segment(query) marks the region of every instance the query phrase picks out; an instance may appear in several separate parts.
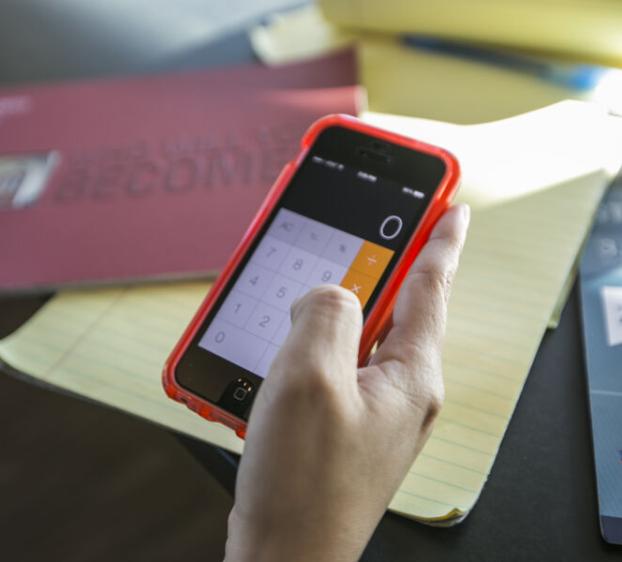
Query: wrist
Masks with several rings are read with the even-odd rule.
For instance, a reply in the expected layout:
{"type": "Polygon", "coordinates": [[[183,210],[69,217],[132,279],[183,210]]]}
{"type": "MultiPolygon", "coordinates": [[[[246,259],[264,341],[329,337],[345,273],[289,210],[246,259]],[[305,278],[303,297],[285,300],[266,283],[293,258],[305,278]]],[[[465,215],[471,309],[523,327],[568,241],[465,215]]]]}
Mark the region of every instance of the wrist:
{"type": "Polygon", "coordinates": [[[296,537],[297,533],[293,533],[288,529],[288,525],[282,525],[268,517],[256,518],[242,516],[235,506],[229,515],[225,562],[274,562],[289,561],[304,562],[312,559],[308,550],[304,551],[296,537]]]}
{"type": "Polygon", "coordinates": [[[338,524],[328,525],[324,524],[314,525],[308,520],[298,525],[292,523],[292,518],[286,518],[282,521],[275,521],[265,517],[255,521],[249,521],[240,515],[235,505],[229,517],[225,562],[325,562],[354,562],[358,560],[369,538],[351,532],[357,525],[338,524]]]}
{"type": "Polygon", "coordinates": [[[292,559],[290,553],[291,547],[287,535],[283,536],[264,521],[259,525],[254,525],[240,520],[234,507],[229,517],[228,530],[226,545],[225,562],[280,562],[287,559],[294,560],[304,560],[297,557],[292,559]]]}

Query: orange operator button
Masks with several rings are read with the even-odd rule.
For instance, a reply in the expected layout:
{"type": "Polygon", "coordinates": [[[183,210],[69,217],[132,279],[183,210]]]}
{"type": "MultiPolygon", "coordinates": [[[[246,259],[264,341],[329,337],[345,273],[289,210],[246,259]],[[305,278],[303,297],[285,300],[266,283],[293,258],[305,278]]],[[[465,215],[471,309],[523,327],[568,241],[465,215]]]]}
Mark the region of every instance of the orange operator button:
{"type": "Polygon", "coordinates": [[[353,292],[359,300],[363,309],[372,294],[374,290],[378,280],[374,278],[370,277],[352,269],[349,269],[341,282],[341,286],[353,292]]]}
{"type": "Polygon", "coordinates": [[[351,269],[355,270],[378,280],[379,280],[394,254],[393,251],[381,246],[368,241],[365,241],[361,246],[358,253],[351,265],[351,269]]]}

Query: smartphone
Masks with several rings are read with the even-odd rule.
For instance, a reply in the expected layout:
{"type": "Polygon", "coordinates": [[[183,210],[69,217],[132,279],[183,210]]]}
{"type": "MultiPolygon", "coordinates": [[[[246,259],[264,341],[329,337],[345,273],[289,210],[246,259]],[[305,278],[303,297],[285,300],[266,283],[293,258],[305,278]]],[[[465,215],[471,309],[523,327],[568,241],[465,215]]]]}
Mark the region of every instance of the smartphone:
{"type": "Polygon", "coordinates": [[[290,305],[312,287],[329,283],[338,284],[354,292],[365,316],[358,363],[365,364],[376,341],[389,325],[397,291],[435,223],[449,205],[457,189],[460,169],[455,158],[443,149],[373,127],[349,116],[332,114],[314,123],[303,137],[298,156],[285,166],[233,255],[167,361],[163,374],[163,384],[167,394],[207,419],[224,423],[243,438],[253,400],[290,328],[290,305]]]}

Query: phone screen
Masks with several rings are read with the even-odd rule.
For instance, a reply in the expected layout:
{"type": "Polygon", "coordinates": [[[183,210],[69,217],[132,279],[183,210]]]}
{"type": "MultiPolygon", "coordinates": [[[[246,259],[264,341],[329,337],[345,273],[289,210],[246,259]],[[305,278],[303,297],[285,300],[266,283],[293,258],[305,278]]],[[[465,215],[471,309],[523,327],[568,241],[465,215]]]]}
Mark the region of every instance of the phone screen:
{"type": "MultiPolygon", "coordinates": [[[[289,313],[292,302],[316,286],[328,283],[337,284],[349,289],[359,298],[362,308],[366,305],[395,253],[393,249],[366,239],[354,228],[343,230],[313,219],[285,207],[281,207],[258,247],[254,251],[198,344],[202,347],[261,377],[265,376],[275,356],[288,334],[291,326],[289,313]]],[[[389,236],[398,235],[402,227],[399,215],[387,215],[378,227],[389,236]]]]}
{"type": "Polygon", "coordinates": [[[337,284],[353,292],[359,299],[364,315],[368,314],[401,253],[411,238],[445,172],[445,165],[439,158],[373,139],[348,129],[332,128],[324,132],[312,147],[238,269],[231,279],[178,366],[177,377],[182,385],[213,402],[235,404],[225,396],[233,381],[247,381],[247,388],[256,387],[265,376],[291,328],[290,309],[292,302],[314,287],[324,284],[337,284]]]}

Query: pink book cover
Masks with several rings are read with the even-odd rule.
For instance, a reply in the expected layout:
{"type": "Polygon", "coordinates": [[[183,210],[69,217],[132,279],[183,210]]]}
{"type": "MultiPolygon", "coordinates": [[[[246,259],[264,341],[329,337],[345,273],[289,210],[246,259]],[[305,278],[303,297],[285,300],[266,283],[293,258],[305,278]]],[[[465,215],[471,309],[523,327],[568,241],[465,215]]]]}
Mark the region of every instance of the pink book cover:
{"type": "Polygon", "coordinates": [[[131,78],[81,81],[0,90],[0,292],[47,290],[71,285],[123,283],[153,279],[172,279],[213,275],[223,266],[283,165],[297,152],[300,137],[314,120],[331,112],[357,114],[360,92],[356,85],[355,64],[352,53],[346,52],[321,59],[272,69],[255,66],[131,78]]]}

